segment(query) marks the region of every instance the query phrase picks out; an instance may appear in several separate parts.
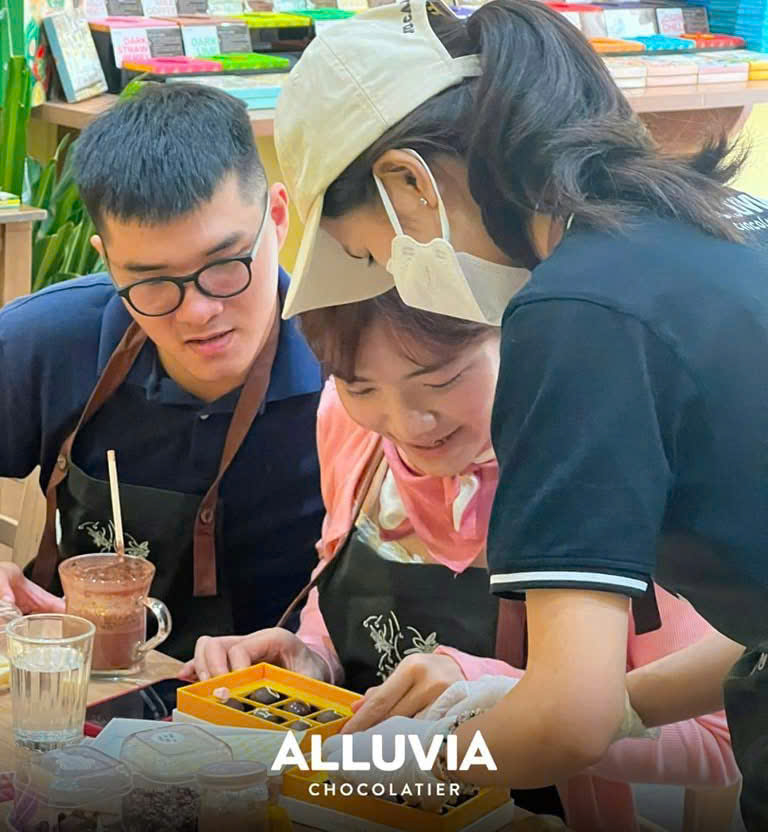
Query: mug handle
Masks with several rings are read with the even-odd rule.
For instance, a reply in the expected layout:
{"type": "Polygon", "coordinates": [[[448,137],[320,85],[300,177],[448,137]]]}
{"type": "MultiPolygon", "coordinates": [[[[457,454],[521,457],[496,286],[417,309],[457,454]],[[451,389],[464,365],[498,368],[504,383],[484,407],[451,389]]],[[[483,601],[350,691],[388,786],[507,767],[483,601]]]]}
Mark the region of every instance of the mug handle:
{"type": "Polygon", "coordinates": [[[136,646],[136,653],[137,659],[145,658],[146,654],[164,642],[170,634],[172,627],[172,620],[170,612],[165,604],[160,600],[150,597],[145,597],[141,599],[141,603],[150,611],[157,621],[157,632],[152,638],[147,641],[140,643],[136,646]]]}

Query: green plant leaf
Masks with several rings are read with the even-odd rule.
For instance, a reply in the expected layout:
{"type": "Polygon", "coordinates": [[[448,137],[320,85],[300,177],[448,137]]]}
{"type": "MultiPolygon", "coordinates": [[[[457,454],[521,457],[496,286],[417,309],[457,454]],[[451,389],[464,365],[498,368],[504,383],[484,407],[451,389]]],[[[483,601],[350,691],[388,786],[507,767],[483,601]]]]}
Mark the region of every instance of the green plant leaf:
{"type": "Polygon", "coordinates": [[[73,133],[66,133],[60,140],[53,157],[57,163],[61,160],[68,151],[69,146],[73,139],[73,133]]]}
{"type": "Polygon", "coordinates": [[[53,190],[56,174],[56,164],[54,159],[49,159],[42,171],[38,179],[37,186],[32,197],[31,206],[47,209],[53,190]]]}
{"type": "Polygon", "coordinates": [[[79,234],[81,229],[79,225],[73,227],[71,232],[68,236],[64,243],[62,257],[58,269],[65,272],[72,273],[74,266],[74,262],[77,256],[77,251],[76,251],[79,234]]]}
{"type": "Polygon", "coordinates": [[[78,212],[82,215],[82,210],[79,197],[79,191],[74,181],[71,181],[68,187],[61,194],[57,201],[53,196],[50,201],[49,209],[53,215],[53,220],[48,233],[54,233],[67,222],[75,220],[75,216],[78,212]]]}
{"type": "Polygon", "coordinates": [[[41,242],[45,241],[45,245],[41,250],[39,264],[34,274],[32,285],[32,292],[36,291],[48,285],[51,277],[57,271],[65,252],[65,248],[74,227],[71,222],[66,222],[55,234],[46,236],[41,242]]]}
{"type": "Polygon", "coordinates": [[[37,274],[48,244],[48,238],[42,237],[44,238],[37,239],[33,242],[32,257],[32,272],[33,277],[37,274]]]}
{"type": "Polygon", "coordinates": [[[29,117],[29,93],[30,73],[24,56],[14,56],[9,58],[7,65],[4,104],[2,112],[2,128],[0,132],[0,188],[17,195],[21,195],[24,183],[24,161],[26,157],[26,134],[29,117]]]}
{"type": "Polygon", "coordinates": [[[144,87],[146,83],[153,83],[144,80],[148,73],[144,73],[131,80],[122,91],[119,96],[119,100],[127,100],[135,95],[144,87]]]}
{"type": "Polygon", "coordinates": [[[89,256],[86,274],[92,274],[106,272],[107,270],[106,266],[102,258],[97,251],[97,250],[92,247],[89,256]]]}
{"type": "Polygon", "coordinates": [[[78,241],[77,255],[73,270],[76,274],[83,275],[89,272],[88,265],[91,258],[91,253],[98,254],[89,241],[95,232],[95,227],[89,215],[85,214],[80,224],[81,231],[78,241]]]}
{"type": "Polygon", "coordinates": [[[93,232],[93,226],[88,217],[85,217],[74,227],[66,246],[64,255],[60,267],[61,271],[71,274],[80,275],[85,273],[79,270],[81,261],[84,264],[90,237],[93,232]]]}
{"type": "Polygon", "coordinates": [[[53,202],[57,202],[74,181],[74,153],[71,151],[75,148],[76,140],[72,141],[71,134],[67,134],[62,139],[54,155],[57,166],[58,173],[52,197],[53,202]]]}
{"type": "Polygon", "coordinates": [[[33,205],[33,197],[36,191],[39,180],[42,173],[43,167],[39,161],[33,157],[27,156],[25,161],[24,180],[24,184],[22,196],[22,203],[29,205],[33,205]]]}

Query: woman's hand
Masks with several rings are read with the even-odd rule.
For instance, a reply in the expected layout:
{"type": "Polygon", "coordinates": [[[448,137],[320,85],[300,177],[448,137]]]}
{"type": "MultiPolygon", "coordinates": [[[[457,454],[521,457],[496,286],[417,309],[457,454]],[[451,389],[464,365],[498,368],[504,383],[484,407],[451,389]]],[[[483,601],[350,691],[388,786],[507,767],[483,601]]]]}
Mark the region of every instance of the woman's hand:
{"type": "Polygon", "coordinates": [[[355,714],[343,728],[343,733],[363,731],[393,716],[415,717],[419,715],[427,708],[453,683],[465,679],[458,665],[450,656],[418,653],[406,657],[383,684],[369,689],[363,699],[353,705],[355,714]]]}
{"type": "Polygon", "coordinates": [[[11,602],[25,614],[40,613],[60,613],[65,611],[65,600],[50,593],[24,576],[23,572],[18,565],[9,562],[5,562],[0,565],[0,599],[11,602]]]}
{"type": "Polygon", "coordinates": [[[423,714],[423,718],[427,720],[436,720],[449,716],[454,717],[469,710],[484,711],[493,707],[508,694],[520,679],[513,677],[486,675],[474,681],[459,681],[450,686],[423,714]]]}
{"type": "Polygon", "coordinates": [[[343,737],[338,734],[328,738],[322,745],[323,757],[327,763],[339,763],[340,771],[330,775],[332,779],[357,785],[383,784],[387,794],[401,794],[409,804],[436,811],[451,796],[445,784],[438,780],[433,771],[440,744],[435,738],[447,734],[453,722],[451,718],[435,721],[394,717],[372,729],[343,737]],[[395,752],[399,736],[404,753],[401,764],[394,770],[380,770],[372,767],[368,770],[340,768],[344,763],[343,746],[348,744],[352,747],[354,761],[359,763],[374,761],[374,737],[378,738],[381,745],[380,758],[385,761],[401,760],[395,752]],[[420,743],[427,764],[425,769],[417,758],[408,737],[420,743]]]}
{"type": "Polygon", "coordinates": [[[316,653],[307,647],[293,632],[280,628],[269,628],[244,636],[200,637],[196,644],[194,659],[188,662],[179,674],[180,678],[205,680],[231,671],[243,669],[259,662],[267,662],[322,681],[330,681],[328,668],[324,660],[316,653]]]}

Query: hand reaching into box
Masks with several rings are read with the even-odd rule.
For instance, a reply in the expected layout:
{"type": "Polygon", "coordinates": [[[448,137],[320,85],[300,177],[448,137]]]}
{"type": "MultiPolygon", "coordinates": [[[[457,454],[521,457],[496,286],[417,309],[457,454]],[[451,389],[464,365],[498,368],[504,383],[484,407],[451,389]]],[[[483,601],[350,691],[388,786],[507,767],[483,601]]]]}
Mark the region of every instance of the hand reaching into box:
{"type": "Polygon", "coordinates": [[[450,656],[437,654],[418,654],[407,656],[383,684],[368,689],[364,697],[351,707],[355,714],[342,731],[348,733],[365,730],[393,716],[415,717],[422,716],[447,689],[453,690],[464,678],[460,667],[450,656]]]}
{"type": "Polygon", "coordinates": [[[280,628],[269,628],[244,636],[202,637],[196,642],[195,658],[186,663],[178,677],[186,679],[205,681],[211,677],[246,668],[260,662],[267,662],[324,682],[330,681],[330,671],[324,659],[308,647],[293,632],[280,628]]]}

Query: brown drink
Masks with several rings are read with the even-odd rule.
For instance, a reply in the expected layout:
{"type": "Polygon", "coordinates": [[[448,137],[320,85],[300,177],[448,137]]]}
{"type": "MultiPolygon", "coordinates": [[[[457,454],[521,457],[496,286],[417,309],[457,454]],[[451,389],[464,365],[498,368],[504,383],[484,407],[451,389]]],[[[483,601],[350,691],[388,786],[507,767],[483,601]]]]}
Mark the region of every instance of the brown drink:
{"type": "Polygon", "coordinates": [[[167,638],[171,625],[168,610],[162,602],[147,597],[156,568],[146,560],[134,557],[119,558],[112,554],[91,554],[68,559],[60,564],[59,571],[66,600],[67,612],[87,619],[96,626],[91,670],[97,673],[109,674],[134,672],[141,663],[144,654],[167,638]],[[158,633],[150,642],[146,643],[146,614],[148,608],[158,618],[158,633]]]}

